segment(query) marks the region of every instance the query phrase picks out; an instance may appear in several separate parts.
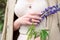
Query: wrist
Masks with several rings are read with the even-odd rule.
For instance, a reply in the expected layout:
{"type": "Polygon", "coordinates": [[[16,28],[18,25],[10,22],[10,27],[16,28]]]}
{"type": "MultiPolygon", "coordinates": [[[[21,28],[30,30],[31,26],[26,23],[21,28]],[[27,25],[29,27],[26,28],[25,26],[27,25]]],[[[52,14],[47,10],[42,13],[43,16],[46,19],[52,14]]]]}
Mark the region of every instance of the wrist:
{"type": "Polygon", "coordinates": [[[18,19],[14,21],[14,31],[19,29],[22,24],[20,23],[19,19],[18,19]]]}

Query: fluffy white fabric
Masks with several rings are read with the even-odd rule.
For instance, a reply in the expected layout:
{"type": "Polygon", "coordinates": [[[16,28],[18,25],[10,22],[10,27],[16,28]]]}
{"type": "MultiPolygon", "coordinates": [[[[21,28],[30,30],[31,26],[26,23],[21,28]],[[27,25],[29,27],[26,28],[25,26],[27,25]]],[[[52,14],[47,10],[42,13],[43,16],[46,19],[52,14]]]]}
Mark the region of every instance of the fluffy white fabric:
{"type": "MultiPolygon", "coordinates": [[[[16,6],[15,6],[15,13],[19,17],[23,16],[24,14],[26,14],[26,13],[30,13],[30,12],[40,12],[43,11],[47,7],[47,3],[46,0],[35,0],[33,3],[28,3],[26,0],[18,0],[16,6]],[[29,6],[31,5],[32,7],[30,10],[29,6]]],[[[21,26],[20,31],[21,34],[27,34],[27,32],[29,27],[28,26],[21,26]]],[[[18,37],[18,40],[26,40],[26,35],[21,35],[18,37]]],[[[38,27],[36,27],[37,30],[40,29],[41,27],[44,27],[39,25],[38,27]]],[[[44,25],[45,23],[42,24],[44,25]]],[[[45,27],[45,26],[44,26],[45,27]]]]}
{"type": "Polygon", "coordinates": [[[27,36],[26,38],[27,35],[20,34],[20,35],[17,40],[27,40],[27,36]]]}

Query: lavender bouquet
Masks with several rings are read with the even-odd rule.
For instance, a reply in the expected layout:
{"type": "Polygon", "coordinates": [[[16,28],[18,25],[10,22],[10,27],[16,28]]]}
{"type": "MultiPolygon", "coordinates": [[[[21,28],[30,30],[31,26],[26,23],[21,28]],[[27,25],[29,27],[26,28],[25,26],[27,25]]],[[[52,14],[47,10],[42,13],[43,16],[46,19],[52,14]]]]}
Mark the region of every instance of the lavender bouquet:
{"type": "Polygon", "coordinates": [[[45,8],[45,10],[41,12],[43,13],[42,17],[43,19],[48,16],[56,13],[59,11],[60,11],[60,3],[58,6],[57,4],[51,7],[45,8]]]}
{"type": "MultiPolygon", "coordinates": [[[[32,40],[30,39],[34,36],[35,39],[38,35],[40,37],[40,40],[46,40],[46,39],[48,35],[48,33],[46,29],[43,29],[38,32],[37,32],[35,31],[35,26],[33,24],[33,22],[27,33],[28,37],[27,36],[27,40],[32,40]],[[37,34],[38,33],[40,34],[37,35],[37,34]]],[[[56,13],[59,11],[60,11],[60,6],[59,8],[60,4],[58,6],[57,4],[55,5],[44,9],[46,10],[42,11],[43,15],[41,16],[42,18],[43,19],[48,16],[56,13]]]]}

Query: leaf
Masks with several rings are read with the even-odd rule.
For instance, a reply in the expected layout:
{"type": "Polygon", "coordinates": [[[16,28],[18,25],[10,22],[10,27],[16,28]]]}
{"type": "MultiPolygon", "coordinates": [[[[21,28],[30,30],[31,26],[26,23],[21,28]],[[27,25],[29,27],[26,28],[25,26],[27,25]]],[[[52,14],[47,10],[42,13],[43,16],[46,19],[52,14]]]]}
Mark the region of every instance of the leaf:
{"type": "Polygon", "coordinates": [[[48,35],[48,34],[47,30],[43,29],[45,30],[41,30],[40,33],[41,40],[46,40],[46,39],[48,35]]]}
{"type": "MultiPolygon", "coordinates": [[[[32,40],[30,39],[34,36],[35,39],[37,37],[37,33],[38,33],[39,36],[39,32],[37,32],[35,31],[35,26],[32,24],[29,29],[27,33],[28,35],[27,40],[32,40]]],[[[48,36],[48,34],[47,30],[43,29],[40,31],[40,36],[41,40],[46,40],[47,36],[48,36]]]]}
{"type": "Polygon", "coordinates": [[[0,33],[2,31],[3,27],[3,23],[0,23],[0,33]]]}
{"type": "Polygon", "coordinates": [[[6,3],[7,0],[0,0],[0,30],[1,32],[3,28],[4,18],[4,14],[6,3]]]}
{"type": "Polygon", "coordinates": [[[33,36],[34,34],[36,37],[35,31],[34,33],[35,27],[33,24],[33,22],[29,29],[27,33],[28,37],[27,36],[27,40],[30,40],[33,36]]]}
{"type": "Polygon", "coordinates": [[[37,32],[33,31],[35,32],[33,34],[35,39],[37,36],[37,32]]]}

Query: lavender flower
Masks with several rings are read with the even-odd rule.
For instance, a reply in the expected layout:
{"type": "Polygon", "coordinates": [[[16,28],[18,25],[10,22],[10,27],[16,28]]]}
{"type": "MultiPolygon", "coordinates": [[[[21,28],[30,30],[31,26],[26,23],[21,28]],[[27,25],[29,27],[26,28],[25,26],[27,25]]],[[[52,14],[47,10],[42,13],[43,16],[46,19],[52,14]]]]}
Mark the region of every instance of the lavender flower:
{"type": "Polygon", "coordinates": [[[51,7],[45,8],[45,10],[41,12],[43,13],[42,17],[43,19],[48,16],[56,13],[59,11],[60,11],[60,5],[57,5],[57,4],[51,7]]]}

